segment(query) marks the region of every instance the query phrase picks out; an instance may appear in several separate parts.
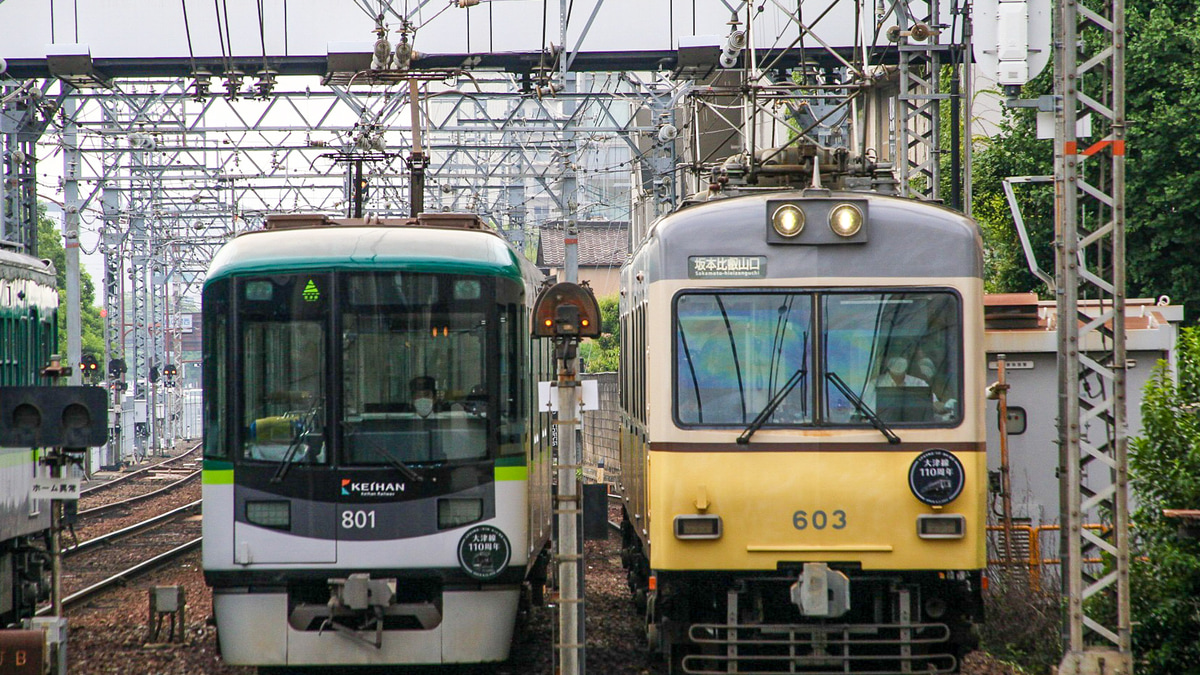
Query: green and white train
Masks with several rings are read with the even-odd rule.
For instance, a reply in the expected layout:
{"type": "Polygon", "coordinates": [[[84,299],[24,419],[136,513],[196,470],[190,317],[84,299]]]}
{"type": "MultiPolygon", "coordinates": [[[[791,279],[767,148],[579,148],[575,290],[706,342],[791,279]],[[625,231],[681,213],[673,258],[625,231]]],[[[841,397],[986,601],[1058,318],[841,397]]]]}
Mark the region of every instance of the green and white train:
{"type": "MultiPolygon", "coordinates": [[[[37,469],[37,451],[26,448],[0,448],[0,627],[6,627],[32,615],[38,601],[47,596],[49,561],[40,540],[50,523],[48,503],[30,499],[31,485],[37,469]]],[[[0,248],[0,387],[46,385],[50,383],[41,374],[58,346],[57,324],[58,299],[55,269],[52,263],[0,248]]]]}
{"type": "Polygon", "coordinates": [[[473,663],[506,659],[523,590],[538,596],[545,579],[550,522],[550,418],[536,409],[536,381],[550,378],[551,352],[530,339],[529,312],[543,275],[500,236],[470,214],[428,214],[414,220],[334,220],[321,216],[272,216],[266,230],[239,235],[223,247],[211,264],[203,292],[204,396],[204,570],[211,587],[222,657],[232,665],[313,666],[473,663]]]}

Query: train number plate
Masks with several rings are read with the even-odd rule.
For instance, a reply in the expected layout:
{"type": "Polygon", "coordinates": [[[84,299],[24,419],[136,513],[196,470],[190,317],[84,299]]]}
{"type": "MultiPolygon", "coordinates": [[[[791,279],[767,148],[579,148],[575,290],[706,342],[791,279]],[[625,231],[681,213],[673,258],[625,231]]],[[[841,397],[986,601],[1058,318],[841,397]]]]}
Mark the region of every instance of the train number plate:
{"type": "Polygon", "coordinates": [[[817,510],[798,510],[793,513],[792,526],[798,530],[806,530],[810,529],[821,530],[829,529],[840,530],[845,528],[847,524],[847,513],[841,509],[829,511],[819,509],[817,510]]]}

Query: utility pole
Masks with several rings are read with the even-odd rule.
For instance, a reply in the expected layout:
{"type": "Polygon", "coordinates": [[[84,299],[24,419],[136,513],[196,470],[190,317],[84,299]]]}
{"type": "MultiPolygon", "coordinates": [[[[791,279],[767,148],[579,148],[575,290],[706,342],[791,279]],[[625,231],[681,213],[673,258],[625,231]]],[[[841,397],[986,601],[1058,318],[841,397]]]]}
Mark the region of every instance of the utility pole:
{"type": "Polygon", "coordinates": [[[558,537],[556,554],[559,582],[559,661],[561,675],[581,675],[583,671],[583,649],[581,626],[584,612],[580,570],[582,559],[579,549],[580,538],[577,525],[581,511],[582,501],[578,487],[577,472],[581,465],[576,440],[576,432],[579,426],[579,384],[577,376],[578,361],[575,343],[559,337],[557,387],[559,416],[555,423],[559,426],[558,469],[557,473],[558,485],[554,509],[558,522],[558,537]]]}

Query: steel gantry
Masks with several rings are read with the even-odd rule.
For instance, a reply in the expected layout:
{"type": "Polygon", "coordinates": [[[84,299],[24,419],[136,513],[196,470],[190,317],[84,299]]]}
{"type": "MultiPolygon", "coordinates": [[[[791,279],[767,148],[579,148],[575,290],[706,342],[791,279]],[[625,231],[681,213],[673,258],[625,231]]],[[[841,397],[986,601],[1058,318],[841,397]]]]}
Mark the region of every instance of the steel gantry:
{"type": "MultiPolygon", "coordinates": [[[[192,296],[214,251],[236,232],[255,227],[267,212],[317,211],[346,216],[354,193],[340,156],[379,158],[364,168],[366,214],[386,216],[408,211],[408,171],[401,159],[408,147],[410,102],[387,88],[322,87],[283,77],[269,100],[211,96],[196,98],[194,83],[185,79],[112,81],[112,89],[68,91],[69,110],[45,139],[63,147],[65,212],[76,215],[80,227],[100,234],[99,246],[105,257],[106,363],[126,363],[128,374],[109,368],[115,406],[128,412],[126,429],[115,425],[112,447],[139,454],[162,446],[161,419],[170,422],[173,399],[149,375],[179,357],[168,352],[171,317],[181,314],[185,297],[192,296]],[[174,284],[183,285],[170,299],[162,290],[174,284]],[[117,383],[127,381],[132,390],[125,396],[117,383]]],[[[627,165],[631,150],[623,139],[653,131],[638,125],[636,113],[644,100],[635,80],[571,73],[578,90],[548,98],[523,93],[519,79],[503,74],[482,74],[443,84],[423,83],[419,108],[430,166],[426,205],[433,210],[470,210],[483,215],[519,242],[532,241],[525,213],[532,210],[542,221],[572,204],[595,217],[613,218],[628,211],[619,195],[628,188],[608,174],[627,165]],[[598,177],[589,184],[590,204],[562,198],[563,169],[598,177]],[[569,128],[583,130],[568,152],[560,143],[569,128]]],[[[122,453],[111,451],[104,464],[117,464],[122,453]]]]}
{"type": "Polygon", "coordinates": [[[1055,93],[1060,99],[1055,138],[1056,272],[1058,307],[1061,466],[1063,473],[1062,510],[1062,550],[1064,589],[1067,600],[1066,655],[1059,673],[1132,673],[1129,574],[1130,555],[1126,407],[1125,290],[1125,60],[1124,0],[1090,4],[1059,0],[1056,14],[1055,93]],[[1100,141],[1080,143],[1077,122],[1089,114],[1100,141]],[[1084,522],[1106,522],[1103,530],[1085,529],[1084,522]]]}

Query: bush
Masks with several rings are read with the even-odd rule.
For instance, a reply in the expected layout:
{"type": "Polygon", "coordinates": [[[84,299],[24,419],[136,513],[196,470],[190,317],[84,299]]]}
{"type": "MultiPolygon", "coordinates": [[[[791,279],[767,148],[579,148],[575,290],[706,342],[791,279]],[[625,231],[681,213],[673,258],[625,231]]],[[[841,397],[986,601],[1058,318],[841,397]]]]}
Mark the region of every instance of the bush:
{"type": "Polygon", "coordinates": [[[1047,673],[1062,660],[1062,604],[1059,592],[1046,590],[1059,588],[1058,580],[1042,578],[1043,587],[1031,585],[1025,575],[996,573],[989,573],[989,586],[984,595],[986,620],[980,631],[981,647],[1000,661],[1017,665],[1021,670],[1032,673],[1047,673]]]}
{"type": "Polygon", "coordinates": [[[1200,672],[1200,647],[1195,640],[1200,631],[1200,541],[1179,536],[1180,520],[1163,517],[1163,509],[1200,509],[1200,384],[1200,329],[1182,329],[1176,350],[1177,370],[1174,379],[1167,363],[1160,360],[1146,386],[1142,406],[1144,436],[1130,440],[1130,480],[1136,508],[1132,515],[1136,549],[1131,566],[1131,603],[1134,653],[1140,675],[1173,675],[1200,672]]]}

